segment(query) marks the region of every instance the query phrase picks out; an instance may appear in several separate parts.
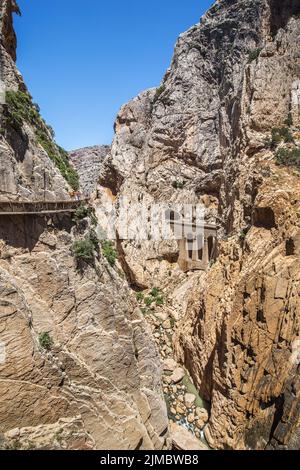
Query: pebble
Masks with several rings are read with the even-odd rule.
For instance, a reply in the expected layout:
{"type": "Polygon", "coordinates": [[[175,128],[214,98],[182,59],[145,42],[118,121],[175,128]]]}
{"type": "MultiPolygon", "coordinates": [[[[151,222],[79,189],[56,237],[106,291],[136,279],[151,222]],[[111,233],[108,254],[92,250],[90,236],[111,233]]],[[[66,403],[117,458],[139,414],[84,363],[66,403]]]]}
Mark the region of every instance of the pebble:
{"type": "Polygon", "coordinates": [[[195,403],[196,397],[195,395],[188,393],[187,393],[184,398],[185,402],[188,407],[190,407],[195,403]]]}
{"type": "Polygon", "coordinates": [[[155,316],[162,321],[166,321],[167,320],[169,315],[168,314],[168,313],[160,311],[158,312],[159,311],[155,312],[155,316]]]}
{"type": "Polygon", "coordinates": [[[198,419],[196,422],[196,426],[200,429],[202,430],[205,426],[206,423],[202,420],[198,419]]]}
{"type": "Polygon", "coordinates": [[[182,406],[178,405],[176,407],[176,411],[177,413],[182,415],[185,414],[185,410],[182,406]]]}
{"type": "Polygon", "coordinates": [[[167,321],[164,321],[162,325],[164,329],[171,329],[171,324],[170,320],[165,320],[167,321]]]}
{"type": "Polygon", "coordinates": [[[200,421],[204,421],[202,422],[207,423],[209,419],[209,415],[206,409],[197,407],[196,410],[196,414],[200,421]]]}
{"type": "Polygon", "coordinates": [[[194,423],[196,418],[195,418],[194,414],[189,414],[187,418],[189,423],[194,423]]]}

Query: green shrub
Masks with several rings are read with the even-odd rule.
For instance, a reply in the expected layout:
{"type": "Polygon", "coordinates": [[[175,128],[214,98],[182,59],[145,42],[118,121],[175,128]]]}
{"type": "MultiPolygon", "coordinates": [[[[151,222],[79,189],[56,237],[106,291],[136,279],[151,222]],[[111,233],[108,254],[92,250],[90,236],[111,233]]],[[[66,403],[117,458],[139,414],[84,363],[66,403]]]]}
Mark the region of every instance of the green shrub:
{"type": "Polygon", "coordinates": [[[156,287],[154,288],[153,288],[150,294],[152,297],[158,297],[159,295],[160,290],[156,287]]]}
{"type": "Polygon", "coordinates": [[[21,129],[24,121],[38,128],[44,125],[39,113],[38,109],[33,104],[31,96],[27,93],[19,91],[8,90],[6,93],[6,104],[8,113],[7,117],[7,121],[17,132],[21,129]]]}
{"type": "Polygon", "coordinates": [[[72,250],[75,258],[77,261],[79,263],[83,261],[89,264],[94,262],[94,246],[92,242],[89,238],[85,238],[87,239],[75,241],[73,244],[72,250]]]}
{"type": "Polygon", "coordinates": [[[152,289],[148,297],[147,296],[144,300],[145,305],[149,307],[150,306],[154,303],[158,306],[162,306],[164,304],[164,300],[163,296],[162,296],[159,288],[156,287],[152,289]]]}
{"type": "Polygon", "coordinates": [[[250,63],[258,59],[258,57],[259,57],[262,50],[262,48],[256,48],[256,49],[249,51],[248,58],[248,63],[250,63]]]}
{"type": "Polygon", "coordinates": [[[117,253],[117,252],[112,242],[107,240],[105,240],[101,242],[103,256],[107,259],[108,262],[112,267],[115,266],[116,261],[118,256],[117,253]]]}
{"type": "Polygon", "coordinates": [[[89,235],[89,239],[93,245],[95,250],[95,251],[99,251],[100,246],[99,244],[99,240],[97,235],[95,231],[95,230],[91,229],[89,235]]]}
{"type": "Polygon", "coordinates": [[[164,305],[164,300],[162,296],[158,296],[156,299],[156,304],[157,306],[161,306],[164,305]]]}
{"type": "Polygon", "coordinates": [[[248,226],[246,227],[242,229],[241,229],[239,237],[240,241],[244,241],[245,240],[247,235],[250,230],[251,226],[248,226]]]}
{"type": "Polygon", "coordinates": [[[247,235],[247,231],[244,229],[242,229],[240,233],[239,237],[241,241],[244,241],[247,235]]]}
{"type": "Polygon", "coordinates": [[[278,165],[286,166],[290,167],[294,167],[300,170],[300,147],[295,147],[294,149],[290,149],[284,148],[279,149],[276,154],[276,161],[278,165]]]}
{"type": "Polygon", "coordinates": [[[44,131],[39,130],[37,133],[37,142],[41,145],[48,155],[50,159],[54,162],[57,167],[62,175],[74,191],[78,191],[80,185],[79,182],[79,177],[77,172],[72,166],[69,161],[69,157],[67,152],[61,147],[54,143],[44,131]]]}
{"type": "Polygon", "coordinates": [[[144,294],[142,292],[138,292],[136,295],[136,298],[138,302],[142,302],[144,298],[144,294]]]}
{"type": "Polygon", "coordinates": [[[40,115],[40,111],[39,106],[32,102],[32,97],[27,93],[19,91],[8,90],[6,93],[6,104],[7,112],[6,123],[20,133],[24,121],[34,127],[38,143],[42,146],[50,158],[58,168],[62,175],[74,190],[79,190],[79,178],[75,169],[70,165],[68,153],[62,148],[57,145],[52,139],[54,138],[54,132],[51,126],[47,126],[45,122],[40,115]]]}
{"type": "Polygon", "coordinates": [[[82,202],[78,207],[75,212],[74,217],[76,220],[80,220],[85,219],[85,218],[90,216],[92,212],[92,208],[84,203],[82,202]]]}
{"type": "Polygon", "coordinates": [[[185,185],[185,181],[173,181],[172,185],[174,189],[183,189],[185,185]]]}
{"type": "Polygon", "coordinates": [[[156,89],[155,98],[154,96],[154,101],[157,101],[161,95],[165,92],[166,88],[166,86],[164,85],[162,85],[156,89]]]}
{"type": "Polygon", "coordinates": [[[154,301],[154,298],[152,297],[146,297],[144,300],[145,305],[149,307],[151,306],[154,301]]]}
{"type": "Polygon", "coordinates": [[[42,332],[39,336],[39,343],[42,348],[48,351],[50,351],[52,346],[53,346],[53,341],[49,333],[47,332],[42,332]]]}
{"type": "Polygon", "coordinates": [[[272,135],[271,146],[272,148],[276,148],[281,142],[288,143],[293,143],[294,141],[293,137],[290,131],[287,127],[284,127],[280,128],[273,128],[272,131],[272,135]]]}

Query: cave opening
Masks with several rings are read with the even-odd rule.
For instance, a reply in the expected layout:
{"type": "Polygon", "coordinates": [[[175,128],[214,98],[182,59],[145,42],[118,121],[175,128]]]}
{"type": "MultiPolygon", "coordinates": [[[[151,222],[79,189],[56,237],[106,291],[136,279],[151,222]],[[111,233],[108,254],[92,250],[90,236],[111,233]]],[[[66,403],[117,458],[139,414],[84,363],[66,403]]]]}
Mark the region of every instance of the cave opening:
{"type": "Polygon", "coordinates": [[[255,208],[253,216],[253,225],[257,227],[260,227],[268,229],[276,228],[276,224],[275,217],[273,210],[269,207],[258,207],[260,208],[255,208]]]}
{"type": "Polygon", "coordinates": [[[294,241],[291,237],[290,239],[286,240],[286,256],[291,256],[295,255],[295,246],[294,241]]]}

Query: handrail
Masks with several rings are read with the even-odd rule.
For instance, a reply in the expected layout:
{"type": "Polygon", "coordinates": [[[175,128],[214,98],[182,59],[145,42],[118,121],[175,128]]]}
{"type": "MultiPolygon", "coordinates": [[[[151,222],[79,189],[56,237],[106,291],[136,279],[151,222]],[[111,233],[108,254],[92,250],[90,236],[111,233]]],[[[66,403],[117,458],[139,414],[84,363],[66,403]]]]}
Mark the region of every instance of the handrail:
{"type": "Polygon", "coordinates": [[[77,200],[51,201],[0,201],[0,215],[10,215],[17,214],[15,215],[28,214],[43,214],[61,212],[75,212],[80,205],[85,202],[88,202],[89,199],[79,199],[77,200]]]}

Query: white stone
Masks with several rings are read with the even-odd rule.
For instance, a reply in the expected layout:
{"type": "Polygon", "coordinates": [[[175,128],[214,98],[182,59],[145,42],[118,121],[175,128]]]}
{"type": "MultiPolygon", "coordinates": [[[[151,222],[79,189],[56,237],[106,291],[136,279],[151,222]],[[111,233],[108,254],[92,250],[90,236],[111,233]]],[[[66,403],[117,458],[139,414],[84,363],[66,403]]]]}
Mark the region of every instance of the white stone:
{"type": "Polygon", "coordinates": [[[179,382],[183,379],[185,375],[185,371],[181,368],[176,368],[178,369],[175,369],[171,377],[171,381],[174,383],[178,383],[179,382]]]}
{"type": "Polygon", "coordinates": [[[196,396],[192,394],[188,393],[187,393],[184,398],[185,402],[187,406],[188,407],[192,407],[195,402],[196,398],[196,396]]]}
{"type": "Polygon", "coordinates": [[[176,361],[173,359],[165,359],[163,365],[164,365],[164,369],[165,371],[169,371],[173,372],[176,369],[177,365],[176,361]]]}

